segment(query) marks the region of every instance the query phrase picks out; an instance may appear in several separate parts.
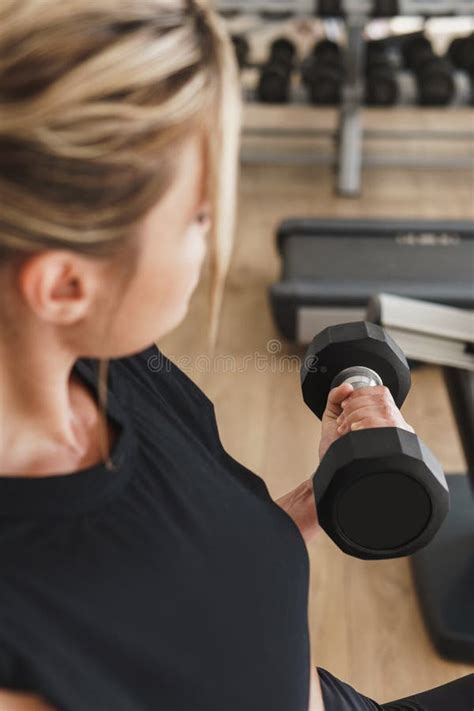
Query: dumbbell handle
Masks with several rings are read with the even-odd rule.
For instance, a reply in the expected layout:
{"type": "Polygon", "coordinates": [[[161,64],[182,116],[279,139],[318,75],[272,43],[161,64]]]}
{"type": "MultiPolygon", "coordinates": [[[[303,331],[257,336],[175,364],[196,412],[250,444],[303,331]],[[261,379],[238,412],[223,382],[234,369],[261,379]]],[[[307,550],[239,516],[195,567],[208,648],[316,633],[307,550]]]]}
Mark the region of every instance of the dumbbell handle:
{"type": "Polygon", "coordinates": [[[350,383],[354,389],[379,386],[383,385],[383,382],[380,376],[373,370],[364,366],[352,366],[341,371],[333,380],[331,384],[331,389],[335,388],[344,383],[350,383]]]}

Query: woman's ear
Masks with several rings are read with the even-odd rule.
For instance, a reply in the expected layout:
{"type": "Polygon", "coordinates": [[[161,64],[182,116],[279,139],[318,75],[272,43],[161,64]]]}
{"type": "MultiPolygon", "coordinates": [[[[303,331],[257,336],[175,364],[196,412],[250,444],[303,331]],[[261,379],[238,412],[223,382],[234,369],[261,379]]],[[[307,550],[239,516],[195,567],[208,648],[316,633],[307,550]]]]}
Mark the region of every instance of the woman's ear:
{"type": "Polygon", "coordinates": [[[51,324],[64,325],[72,325],[83,319],[90,310],[96,294],[99,282],[98,271],[91,261],[71,252],[52,250],[30,257],[21,266],[18,273],[18,285],[20,294],[25,303],[38,318],[51,324]]]}

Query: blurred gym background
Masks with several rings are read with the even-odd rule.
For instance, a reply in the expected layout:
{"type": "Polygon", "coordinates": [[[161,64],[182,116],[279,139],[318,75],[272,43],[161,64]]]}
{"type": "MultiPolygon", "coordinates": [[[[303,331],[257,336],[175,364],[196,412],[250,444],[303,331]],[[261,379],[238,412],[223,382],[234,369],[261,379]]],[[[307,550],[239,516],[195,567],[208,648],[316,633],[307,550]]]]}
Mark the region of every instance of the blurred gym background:
{"type": "MultiPolygon", "coordinates": [[[[236,241],[228,280],[216,353],[220,361],[207,359],[207,283],[205,274],[185,322],[159,344],[214,400],[222,441],[231,454],[264,479],[273,497],[279,497],[313,474],[318,465],[319,423],[302,401],[299,371],[291,357],[303,358],[307,339],[295,301],[311,275],[292,285],[291,256],[276,240],[279,227],[290,218],[343,222],[347,236],[359,242],[358,271],[367,259],[367,272],[342,291],[338,271],[348,274],[348,241],[320,233],[312,287],[325,276],[335,303],[311,304],[323,327],[346,313],[362,313],[367,283],[380,291],[367,242],[351,233],[351,225],[366,221],[375,249],[392,261],[394,240],[416,246],[385,290],[472,312],[474,300],[472,250],[474,203],[474,26],[472,2],[413,0],[386,1],[226,0],[216,2],[232,35],[241,70],[242,90],[245,101],[236,241]],[[291,291],[291,309],[278,291],[282,284],[291,291]],[[339,240],[340,248],[325,254],[327,239],[339,240]],[[425,293],[427,267],[433,277],[425,293]],[[455,252],[462,247],[462,264],[455,252]],[[376,236],[382,225],[389,231],[376,236]]],[[[441,684],[474,670],[474,614],[459,622],[466,636],[461,645],[437,644],[427,626],[409,558],[365,562],[343,554],[323,532],[310,548],[311,576],[309,617],[314,661],[380,703],[441,684]]],[[[454,411],[455,400],[449,397],[443,369],[448,363],[472,374],[472,332],[458,337],[449,355],[436,351],[444,336],[440,325],[429,356],[412,359],[413,385],[403,410],[406,419],[442,462],[447,473],[465,474],[472,463],[466,461],[466,431],[459,427],[469,414],[454,411]],[[464,355],[455,364],[455,351],[464,355]]],[[[474,544],[472,560],[458,574],[474,604],[474,544]]],[[[474,499],[470,502],[473,529],[462,534],[474,543],[474,499]]],[[[457,599],[445,600],[455,619],[457,599]]]]}

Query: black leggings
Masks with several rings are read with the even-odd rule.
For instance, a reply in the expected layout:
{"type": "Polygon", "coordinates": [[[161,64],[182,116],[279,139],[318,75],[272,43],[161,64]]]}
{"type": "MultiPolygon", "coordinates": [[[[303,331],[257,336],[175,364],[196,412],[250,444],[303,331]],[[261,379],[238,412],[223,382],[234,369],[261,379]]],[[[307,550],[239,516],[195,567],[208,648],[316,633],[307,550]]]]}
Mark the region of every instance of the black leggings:
{"type": "Polygon", "coordinates": [[[454,681],[424,692],[418,693],[412,696],[383,704],[379,704],[371,699],[355,691],[352,687],[338,679],[324,669],[317,667],[326,711],[474,711],[474,674],[468,675],[454,681]]]}

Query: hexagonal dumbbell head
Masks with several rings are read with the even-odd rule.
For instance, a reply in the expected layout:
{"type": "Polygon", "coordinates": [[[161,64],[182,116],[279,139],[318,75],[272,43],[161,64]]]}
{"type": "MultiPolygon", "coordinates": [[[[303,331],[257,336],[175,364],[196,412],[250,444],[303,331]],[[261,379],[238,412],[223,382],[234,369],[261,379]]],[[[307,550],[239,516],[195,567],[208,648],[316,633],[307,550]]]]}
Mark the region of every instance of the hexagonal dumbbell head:
{"type": "Polygon", "coordinates": [[[352,556],[364,559],[383,559],[410,555],[430,542],[440,527],[449,510],[449,491],[442,467],[431,451],[415,434],[398,428],[377,428],[376,432],[369,429],[347,434],[334,442],[323,459],[313,480],[319,523],[340,549],[352,556]]]}
{"type": "Polygon", "coordinates": [[[396,404],[400,408],[408,393],[411,383],[409,367],[405,356],[394,340],[379,326],[369,322],[353,322],[327,327],[313,339],[307,351],[301,371],[301,382],[304,400],[310,409],[321,419],[325,410],[329,393],[339,373],[347,368],[359,366],[371,369],[379,376],[383,384],[388,387],[396,404]]]}

